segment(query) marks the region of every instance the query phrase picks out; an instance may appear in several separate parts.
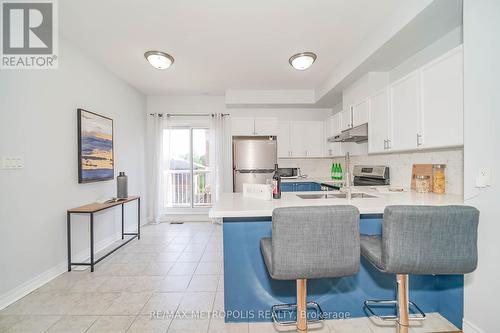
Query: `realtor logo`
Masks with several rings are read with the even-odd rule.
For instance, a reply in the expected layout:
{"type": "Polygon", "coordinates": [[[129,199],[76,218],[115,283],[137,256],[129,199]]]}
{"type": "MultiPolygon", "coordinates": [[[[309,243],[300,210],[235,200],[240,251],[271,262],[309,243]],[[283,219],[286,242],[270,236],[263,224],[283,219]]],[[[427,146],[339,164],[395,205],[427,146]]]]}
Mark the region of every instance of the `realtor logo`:
{"type": "Polygon", "coordinates": [[[2,38],[2,54],[1,69],[40,69],[57,68],[57,33],[56,3],[52,0],[32,0],[28,2],[24,1],[2,0],[1,3],[2,30],[1,34],[2,38]]]}

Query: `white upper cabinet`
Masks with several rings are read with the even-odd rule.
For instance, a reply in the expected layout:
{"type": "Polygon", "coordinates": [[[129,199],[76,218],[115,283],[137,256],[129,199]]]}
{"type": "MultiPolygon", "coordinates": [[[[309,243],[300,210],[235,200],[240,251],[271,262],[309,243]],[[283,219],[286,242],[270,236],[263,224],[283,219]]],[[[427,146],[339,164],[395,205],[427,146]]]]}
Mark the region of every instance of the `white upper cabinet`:
{"type": "Polygon", "coordinates": [[[391,139],[390,126],[389,97],[388,89],[386,88],[370,97],[368,101],[369,115],[368,122],[369,120],[368,133],[368,147],[369,153],[378,153],[385,152],[389,147],[388,143],[391,139]]]}
{"type": "Polygon", "coordinates": [[[334,136],[340,134],[342,130],[341,129],[341,120],[342,116],[341,112],[339,112],[330,117],[332,118],[331,127],[331,136],[334,136]]]}
{"type": "Polygon", "coordinates": [[[292,121],[290,129],[292,154],[292,157],[323,157],[324,153],[324,141],[325,143],[323,121],[292,121]]]}
{"type": "Polygon", "coordinates": [[[232,135],[235,136],[249,136],[254,135],[254,118],[238,117],[232,117],[231,120],[231,127],[232,135]]]}
{"type": "Polygon", "coordinates": [[[420,135],[421,137],[419,144],[422,148],[433,147],[433,148],[463,145],[463,57],[461,48],[457,48],[428,64],[421,69],[421,116],[422,126],[420,135]]]}
{"type": "Polygon", "coordinates": [[[269,136],[277,134],[277,118],[265,117],[256,118],[246,117],[233,117],[231,122],[232,128],[232,136],[269,136]]]}
{"type": "Polygon", "coordinates": [[[368,122],[368,101],[367,99],[363,99],[363,100],[357,103],[352,106],[352,116],[351,114],[352,120],[352,127],[356,127],[360,125],[364,124],[368,122]]]}
{"type": "Polygon", "coordinates": [[[272,136],[277,135],[277,124],[278,122],[276,118],[266,117],[262,117],[258,118],[254,118],[254,135],[270,135],[268,136],[274,135],[272,136]]]}
{"type": "MultiPolygon", "coordinates": [[[[326,140],[340,134],[341,132],[341,120],[342,114],[339,112],[331,116],[325,120],[325,140],[326,140]]],[[[342,147],[346,143],[334,142],[330,142],[326,141],[324,147],[325,145],[325,151],[324,156],[332,157],[336,157],[344,155],[342,147]]]]}
{"type": "Polygon", "coordinates": [[[343,131],[352,128],[352,106],[351,106],[346,109],[342,110],[339,114],[340,114],[340,130],[343,131]]]}
{"type": "Polygon", "coordinates": [[[342,124],[341,128],[344,130],[364,124],[368,122],[368,97],[384,87],[387,86],[388,80],[388,74],[384,72],[370,72],[355,82],[343,91],[343,101],[342,124]]]}
{"type": "MultiPolygon", "coordinates": [[[[324,125],[322,121],[307,121],[306,128],[306,137],[304,138],[307,143],[306,146],[306,157],[324,157],[324,145],[325,141],[324,132],[324,125]]],[[[300,133],[297,134],[300,135],[300,133]]]]}
{"type": "Polygon", "coordinates": [[[290,121],[279,121],[277,124],[277,142],[278,158],[282,158],[291,157],[292,155],[290,131],[291,123],[290,121]]]}
{"type": "Polygon", "coordinates": [[[394,83],[390,87],[390,105],[392,125],[392,139],[389,143],[391,150],[411,150],[417,148],[417,138],[419,127],[419,86],[418,73],[415,72],[394,83]]]}
{"type": "Polygon", "coordinates": [[[377,153],[388,151],[402,151],[459,146],[463,145],[463,58],[462,47],[457,47],[399,80],[391,84],[387,89],[373,95],[368,99],[369,119],[369,153],[377,153]]]}

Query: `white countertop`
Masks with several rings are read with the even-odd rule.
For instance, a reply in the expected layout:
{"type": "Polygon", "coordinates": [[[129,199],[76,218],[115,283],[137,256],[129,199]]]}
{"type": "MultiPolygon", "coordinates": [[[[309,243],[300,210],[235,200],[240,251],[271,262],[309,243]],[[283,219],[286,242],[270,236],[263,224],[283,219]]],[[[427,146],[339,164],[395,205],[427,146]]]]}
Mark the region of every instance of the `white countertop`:
{"type": "Polygon", "coordinates": [[[353,205],[357,207],[361,214],[382,214],[386,206],[391,205],[463,205],[463,195],[442,194],[407,192],[380,192],[373,188],[363,187],[354,187],[353,192],[362,192],[371,194],[377,196],[377,198],[356,198],[351,200],[334,198],[330,199],[303,199],[297,196],[297,194],[310,194],[319,193],[323,194],[335,192],[283,192],[281,199],[269,201],[245,197],[240,193],[223,193],[209,213],[210,218],[239,217],[261,217],[272,216],[272,212],[275,208],[282,207],[312,206],[333,205],[353,205]]]}

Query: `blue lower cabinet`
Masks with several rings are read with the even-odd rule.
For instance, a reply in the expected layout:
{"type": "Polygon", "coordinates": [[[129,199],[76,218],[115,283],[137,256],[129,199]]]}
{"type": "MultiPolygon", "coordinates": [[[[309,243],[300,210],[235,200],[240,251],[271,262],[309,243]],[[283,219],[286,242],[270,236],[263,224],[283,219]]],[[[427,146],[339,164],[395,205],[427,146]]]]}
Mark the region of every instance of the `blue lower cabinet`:
{"type": "MultiPolygon", "coordinates": [[[[224,218],[223,224],[224,278],[225,322],[271,322],[271,305],[296,302],[296,281],[274,280],[269,275],[260,251],[260,240],[264,237],[271,237],[272,231],[271,217],[255,217],[251,218],[224,218]]],[[[356,275],[342,278],[310,279],[307,286],[308,300],[317,301],[321,306],[327,319],[337,319],[369,316],[362,303],[368,299],[395,299],[395,275],[382,273],[362,257],[360,269],[356,275]]],[[[459,328],[462,326],[463,308],[463,275],[413,275],[409,278],[411,299],[426,313],[438,312],[459,328]]],[[[360,233],[370,235],[379,235],[382,231],[383,219],[382,215],[360,215],[360,233]]],[[[394,314],[390,309],[378,309],[385,315],[394,314]]]]}
{"type": "Polygon", "coordinates": [[[282,182],[281,185],[281,191],[284,192],[295,192],[314,191],[320,191],[321,187],[319,183],[311,182],[282,182]]]}
{"type": "Polygon", "coordinates": [[[311,183],[311,189],[312,187],[311,191],[321,191],[321,185],[318,183],[311,183]]]}
{"type": "Polygon", "coordinates": [[[284,192],[294,192],[294,184],[296,183],[285,182],[287,183],[282,182],[281,185],[281,191],[284,192]]]}

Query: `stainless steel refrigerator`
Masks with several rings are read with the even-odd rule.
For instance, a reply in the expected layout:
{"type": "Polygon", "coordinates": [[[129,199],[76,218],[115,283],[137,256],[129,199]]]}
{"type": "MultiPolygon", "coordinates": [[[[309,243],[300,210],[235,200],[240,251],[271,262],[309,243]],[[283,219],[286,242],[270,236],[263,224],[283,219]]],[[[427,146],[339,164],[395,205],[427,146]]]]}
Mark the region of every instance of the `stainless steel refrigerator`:
{"type": "Polygon", "coordinates": [[[233,139],[233,192],[243,192],[243,183],[265,184],[268,179],[272,179],[274,171],[274,167],[277,162],[277,142],[275,136],[257,137],[235,136],[233,139]]]}

